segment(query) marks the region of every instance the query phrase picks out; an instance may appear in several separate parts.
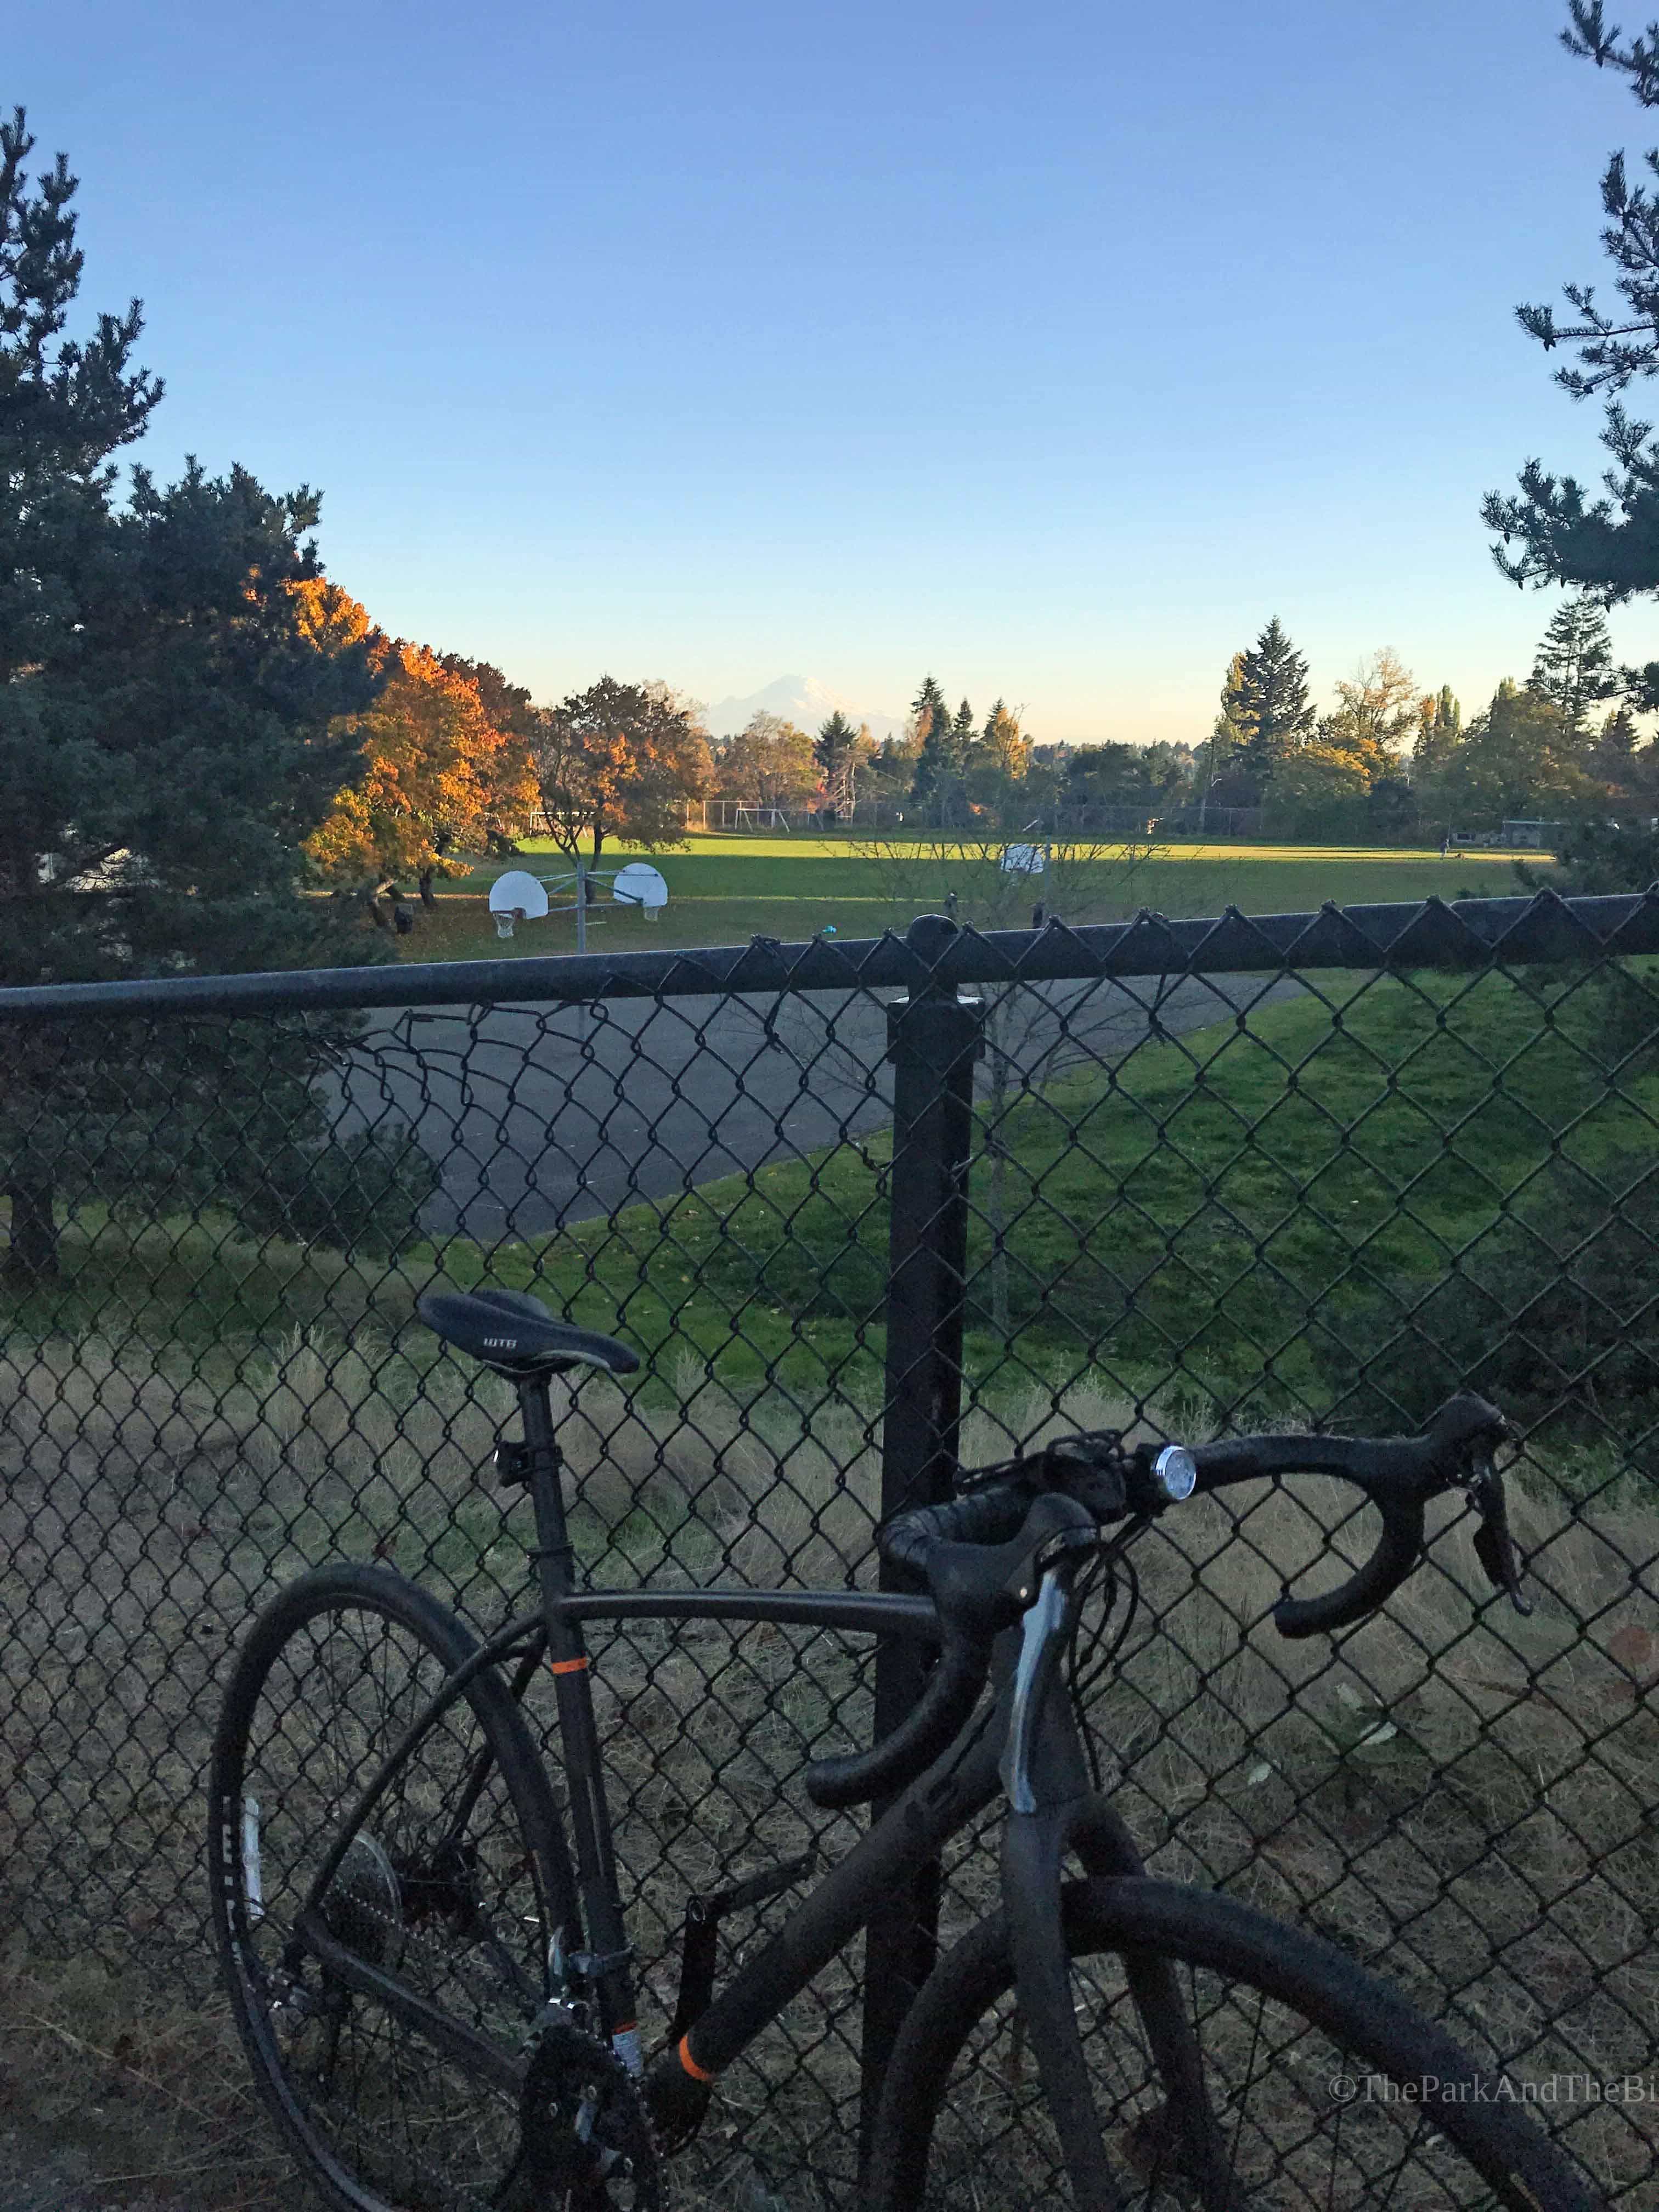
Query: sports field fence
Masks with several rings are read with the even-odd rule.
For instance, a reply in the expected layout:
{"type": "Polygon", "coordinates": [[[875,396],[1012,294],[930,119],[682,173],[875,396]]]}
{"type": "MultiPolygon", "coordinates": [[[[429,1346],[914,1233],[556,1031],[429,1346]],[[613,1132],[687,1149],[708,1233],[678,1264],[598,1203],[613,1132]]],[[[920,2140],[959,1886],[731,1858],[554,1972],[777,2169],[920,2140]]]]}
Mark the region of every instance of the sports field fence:
{"type": "MultiPolygon", "coordinates": [[[[1311,1926],[1385,1972],[1510,2080],[1625,2207],[1659,2205],[1659,896],[1535,897],[976,934],[930,916],[900,938],[0,991],[0,1175],[8,1202],[0,1352],[0,1875],[7,1918],[46,1960],[88,1954],[204,1997],[210,1985],[200,1827],[204,1755],[228,1651],[282,1580],[330,1553],[392,1561],[486,1628],[525,1599],[524,1510],[493,1484],[489,1455],[512,1393],[443,1354],[413,1310],[434,1281],[529,1287],[565,1317],[629,1338],[647,1356],[635,1389],[600,1378],[572,1391],[566,1428],[582,1562],[593,1581],[863,1581],[876,1519],[1072,1422],[1195,1439],[1267,1428],[1409,1431],[1460,1387],[1497,1400],[1525,1432],[1511,1480],[1534,1611],[1523,1618],[1484,1583],[1460,1510],[1448,1505],[1426,1565],[1375,1621],[1331,1639],[1282,1643],[1267,1617],[1282,1587],[1334,1580],[1370,1547],[1352,1495],[1317,1484],[1231,1493],[1168,1515],[1139,1548],[1140,1609],[1093,1716],[1115,1796],[1154,1870],[1222,1887],[1311,1926]]],[[[594,1656],[643,1986],[659,2031],[670,2015],[685,1899],[857,1830],[806,1806],[799,1771],[913,1690],[902,1654],[841,1648],[805,1628],[621,1625],[594,1656]]],[[[918,1973],[988,1895],[969,1856],[887,1908],[870,1951],[842,1960],[736,2071],[702,2155],[728,2195],[738,2168],[793,2205],[847,2177],[859,2110],[918,1973]]],[[[729,1947],[776,1923],[787,1897],[721,1923],[729,1947]]]]}

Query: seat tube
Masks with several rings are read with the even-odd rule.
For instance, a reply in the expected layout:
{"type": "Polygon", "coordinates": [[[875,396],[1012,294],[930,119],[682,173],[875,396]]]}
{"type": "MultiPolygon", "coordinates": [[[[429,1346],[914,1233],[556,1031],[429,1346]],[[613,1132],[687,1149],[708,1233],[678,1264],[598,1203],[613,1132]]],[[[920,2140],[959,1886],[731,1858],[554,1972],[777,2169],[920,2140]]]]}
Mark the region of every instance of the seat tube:
{"type": "Polygon", "coordinates": [[[562,1459],[556,1442],[545,1377],[519,1385],[537,1534],[536,1565],[555,1687],[579,1882],[604,2031],[631,2072],[640,2071],[641,2057],[633,1981],[617,1879],[615,1854],[589,1677],[589,1658],[580,1623],[566,1612],[562,1601],[574,1588],[574,1564],[565,1513],[562,1459]]]}

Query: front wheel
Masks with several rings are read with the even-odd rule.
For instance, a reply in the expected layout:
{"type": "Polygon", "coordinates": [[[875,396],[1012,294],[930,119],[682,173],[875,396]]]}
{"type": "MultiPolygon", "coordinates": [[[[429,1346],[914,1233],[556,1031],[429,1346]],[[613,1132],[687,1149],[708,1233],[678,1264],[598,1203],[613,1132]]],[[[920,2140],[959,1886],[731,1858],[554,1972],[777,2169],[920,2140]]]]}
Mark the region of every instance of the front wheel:
{"type": "Polygon", "coordinates": [[[1389,1989],[1326,1942],[1212,1893],[1142,1879],[1070,1883],[1062,1898],[1072,1991],[1109,2171],[1075,2189],[1066,2172],[1015,1998],[1006,1921],[1000,1913],[982,1923],[940,1963],[908,2014],[892,2058],[870,2166],[869,2212],[941,2212],[970,2203],[1008,2212],[1112,2204],[1129,2212],[1354,2212],[1364,2206],[1437,2212],[1599,2212],[1584,2178],[1493,2078],[1389,1989]],[[1126,1957],[1145,1990],[1151,1962],[1171,1968],[1203,2071],[1209,2112],[1167,2092],[1130,1993],[1126,1957]]]}

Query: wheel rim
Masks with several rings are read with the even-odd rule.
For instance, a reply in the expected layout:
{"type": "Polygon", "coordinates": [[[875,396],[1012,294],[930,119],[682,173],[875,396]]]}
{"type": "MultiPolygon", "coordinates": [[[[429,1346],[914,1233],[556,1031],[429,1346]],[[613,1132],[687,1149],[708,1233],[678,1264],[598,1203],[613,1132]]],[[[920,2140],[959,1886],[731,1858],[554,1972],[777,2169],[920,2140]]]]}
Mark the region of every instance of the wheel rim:
{"type": "MultiPolygon", "coordinates": [[[[295,1923],[331,1839],[385,1757],[401,1740],[453,1665],[408,1623],[361,1602],[331,1601],[287,1635],[252,1699],[223,1832],[238,1841],[229,1885],[233,1961],[254,2054],[290,2125],[340,2194],[357,2206],[483,2212],[518,2153],[517,2099],[471,2077],[387,2009],[335,1984],[294,1939],[295,1923]]],[[[519,2051],[542,2000],[550,1932],[532,1859],[498,1763],[466,1807],[485,1733],[473,1706],[464,1698],[427,1734],[350,1844],[320,1907],[329,1934],[510,2052],[519,2051]]]]}
{"type": "MultiPolygon", "coordinates": [[[[1215,2131],[1206,2173],[1202,2136],[1166,2095],[1116,1954],[1100,1952],[1072,1959],[1073,1997],[1112,2183],[1126,2212],[1347,2212],[1370,2205],[1408,2212],[1485,2212],[1504,2203],[1444,2133],[1448,2116],[1413,2086],[1403,2096],[1358,2050],[1254,1986],[1206,1967],[1178,1963],[1175,1970],[1195,2033],[1215,2131]]],[[[986,2212],[1054,2212],[1079,2202],[1068,2181],[1018,2005],[1010,1991],[983,2014],[955,2058],[934,2124],[926,2199],[930,2208],[970,2202],[986,2212]]]]}

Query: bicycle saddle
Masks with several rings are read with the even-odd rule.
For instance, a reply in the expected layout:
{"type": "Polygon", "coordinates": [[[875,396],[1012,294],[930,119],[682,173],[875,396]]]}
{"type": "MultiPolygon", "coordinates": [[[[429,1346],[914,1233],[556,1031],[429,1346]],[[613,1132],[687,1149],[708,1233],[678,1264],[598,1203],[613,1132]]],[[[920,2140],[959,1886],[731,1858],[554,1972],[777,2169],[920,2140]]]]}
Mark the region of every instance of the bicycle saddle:
{"type": "Polygon", "coordinates": [[[538,1299],[525,1293],[489,1287],[467,1293],[447,1290],[426,1292],[416,1302],[420,1316],[442,1340],[502,1375],[516,1380],[586,1364],[618,1375],[634,1372],[640,1364],[637,1355],[616,1340],[557,1321],[538,1299]]]}

